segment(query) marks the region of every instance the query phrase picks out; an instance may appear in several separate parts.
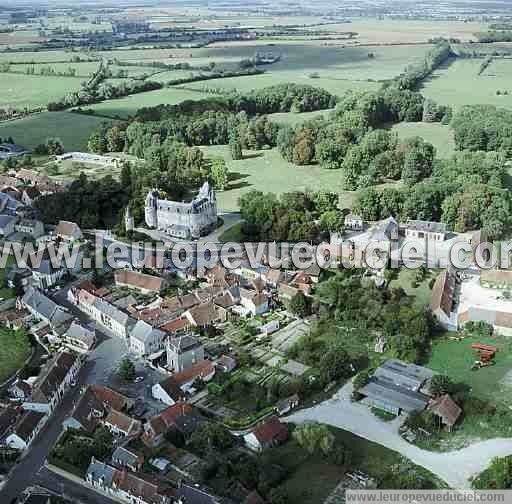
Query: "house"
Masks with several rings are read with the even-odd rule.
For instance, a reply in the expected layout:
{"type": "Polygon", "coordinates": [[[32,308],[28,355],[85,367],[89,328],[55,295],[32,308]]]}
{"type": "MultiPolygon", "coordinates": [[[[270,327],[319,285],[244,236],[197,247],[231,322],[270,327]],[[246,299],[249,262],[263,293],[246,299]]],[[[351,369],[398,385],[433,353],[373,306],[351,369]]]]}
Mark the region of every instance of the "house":
{"type": "Polygon", "coordinates": [[[0,194],[0,214],[14,216],[16,216],[19,210],[23,209],[23,203],[19,201],[11,195],[5,192],[1,191],[0,194]]]}
{"type": "Polygon", "coordinates": [[[33,287],[29,287],[20,301],[18,305],[18,308],[22,307],[27,309],[30,314],[39,321],[42,321],[54,328],[69,322],[73,317],[62,307],[33,287]]]}
{"type": "Polygon", "coordinates": [[[288,304],[300,291],[299,287],[295,287],[284,282],[280,282],[278,286],[278,296],[281,302],[288,304]]]}
{"type": "Polygon", "coordinates": [[[236,359],[230,356],[226,355],[222,355],[217,361],[216,363],[216,367],[223,372],[228,373],[233,371],[237,367],[237,363],[236,359]]]}
{"type": "Polygon", "coordinates": [[[0,143],[0,160],[5,160],[11,158],[18,157],[31,153],[28,149],[19,145],[11,143],[0,143]]]}
{"type": "Polygon", "coordinates": [[[268,301],[268,297],[264,294],[255,290],[240,289],[240,301],[241,305],[247,309],[254,316],[260,315],[266,313],[269,309],[268,301]]]}
{"type": "Polygon", "coordinates": [[[93,348],[96,341],[96,337],[95,330],[89,330],[77,321],[75,319],[61,338],[64,344],[72,349],[81,353],[86,353],[93,348]]]}
{"type": "Polygon", "coordinates": [[[422,392],[434,374],[430,369],[394,359],[390,359],[377,369],[368,383],[359,389],[359,393],[366,397],[366,402],[371,406],[393,414],[398,415],[403,411],[407,413],[424,410],[429,402],[429,396],[422,392]]]}
{"type": "Polygon", "coordinates": [[[268,336],[275,332],[279,330],[280,326],[279,320],[276,319],[269,322],[265,324],[259,328],[260,334],[263,336],[268,336]]]}
{"type": "Polygon", "coordinates": [[[512,289],[512,271],[508,270],[482,270],[480,277],[480,283],[483,287],[495,289],[512,289]]]}
{"type": "Polygon", "coordinates": [[[288,398],[282,400],[277,403],[275,409],[276,413],[280,416],[285,415],[300,405],[300,400],[299,395],[295,394],[288,398]]]}
{"type": "Polygon", "coordinates": [[[221,323],[226,321],[227,317],[227,311],[220,306],[218,306],[212,301],[208,301],[208,302],[198,305],[185,312],[184,316],[189,320],[190,324],[196,327],[205,328],[213,325],[216,323],[221,323]]]}
{"type": "Polygon", "coordinates": [[[349,213],[349,214],[345,216],[344,223],[344,227],[347,229],[354,231],[363,231],[364,229],[364,221],[362,217],[360,215],[349,213]]]}
{"type": "Polygon", "coordinates": [[[444,395],[431,400],[427,408],[428,411],[432,412],[435,416],[439,417],[443,425],[445,425],[450,432],[462,413],[462,410],[453,400],[448,393],[444,395]]]}
{"type": "Polygon", "coordinates": [[[201,380],[204,382],[210,381],[215,375],[215,367],[214,363],[208,360],[202,360],[193,366],[173,375],[172,377],[176,385],[184,392],[193,392],[192,386],[196,380],[201,380]]]}
{"type": "Polygon", "coordinates": [[[23,219],[16,223],[15,227],[15,231],[19,233],[23,233],[29,235],[31,238],[36,239],[44,235],[44,224],[40,221],[36,219],[23,219]]]}
{"type": "Polygon", "coordinates": [[[22,193],[21,200],[25,205],[29,206],[33,206],[34,203],[41,197],[41,193],[37,187],[33,186],[29,186],[24,189],[22,193]]]}
{"type": "Polygon", "coordinates": [[[150,275],[134,271],[124,270],[119,270],[115,272],[115,284],[119,287],[126,287],[138,290],[139,291],[144,294],[152,294],[159,293],[168,286],[168,282],[163,278],[150,275]]]}
{"type": "Polygon", "coordinates": [[[163,442],[165,434],[176,428],[176,422],[179,417],[191,414],[193,410],[192,406],[184,402],[179,402],[167,408],[159,414],[149,420],[144,427],[144,433],[142,437],[143,442],[148,446],[153,447],[157,447],[163,442]]]}
{"type": "Polygon", "coordinates": [[[159,482],[149,480],[139,474],[135,474],[129,471],[123,470],[114,472],[112,484],[113,493],[116,498],[131,504],[171,504],[171,500],[169,496],[163,494],[163,488],[159,482]]]}
{"type": "Polygon", "coordinates": [[[118,392],[106,387],[98,385],[89,385],[78,401],[71,415],[63,423],[64,429],[79,429],[87,432],[92,433],[96,428],[108,414],[112,409],[121,412],[126,411],[133,407],[134,402],[118,392]]]}
{"type": "Polygon", "coordinates": [[[142,432],[142,426],[141,422],[123,413],[112,408],[108,413],[106,417],[102,420],[102,424],[110,430],[115,436],[124,437],[129,437],[136,436],[142,432]]]}
{"type": "Polygon", "coordinates": [[[175,373],[179,373],[204,360],[204,347],[197,339],[189,335],[184,335],[173,338],[169,338],[166,349],[167,351],[167,366],[169,370],[175,373]]]}
{"type": "Polygon", "coordinates": [[[6,437],[5,444],[10,447],[20,450],[24,450],[28,448],[45,424],[47,418],[45,413],[34,411],[26,411],[24,414],[16,425],[13,432],[6,437]]]}
{"type": "Polygon", "coordinates": [[[175,319],[166,323],[159,328],[165,332],[175,336],[181,334],[185,332],[189,329],[191,325],[188,319],[180,316],[180,318],[175,319]]]}
{"type": "Polygon", "coordinates": [[[276,416],[271,416],[265,420],[248,434],[244,435],[244,441],[248,448],[256,452],[260,452],[278,445],[284,443],[288,438],[289,433],[286,425],[280,422],[276,416]]]}
{"type": "Polygon", "coordinates": [[[67,352],[62,352],[45,365],[33,386],[31,395],[23,402],[23,409],[30,410],[51,414],[60,402],[73,381],[77,378],[81,365],[81,360],[76,356],[67,352]]]}
{"type": "Polygon", "coordinates": [[[86,483],[95,489],[103,493],[112,494],[114,493],[113,486],[114,475],[119,471],[115,468],[93,458],[86,472],[85,479],[86,483]]]}
{"type": "Polygon", "coordinates": [[[57,256],[52,258],[47,248],[45,249],[43,254],[36,252],[29,257],[28,265],[32,272],[32,285],[42,290],[50,288],[58,284],[63,278],[69,274],[68,270],[65,264],[58,263],[57,256]]]}
{"type": "Polygon", "coordinates": [[[5,277],[7,282],[8,287],[14,289],[18,286],[22,286],[25,291],[30,284],[32,277],[32,271],[28,268],[24,268],[18,267],[14,265],[14,266],[9,269],[5,277]]]}
{"type": "Polygon", "coordinates": [[[190,486],[181,482],[178,484],[178,488],[173,490],[173,496],[176,500],[176,504],[220,504],[220,501],[216,497],[211,495],[204,490],[194,486],[190,486]]]}
{"type": "Polygon", "coordinates": [[[27,382],[18,378],[9,388],[9,392],[10,396],[16,399],[20,400],[24,400],[29,398],[32,392],[32,386],[27,382]]]}
{"type": "Polygon", "coordinates": [[[457,323],[453,321],[452,314],[453,309],[456,284],[456,277],[446,269],[436,279],[432,291],[432,295],[430,304],[430,308],[434,316],[445,329],[452,330],[456,329],[457,323]]]}
{"type": "Polygon", "coordinates": [[[179,385],[175,381],[173,375],[158,383],[152,387],[152,397],[160,401],[169,406],[171,406],[181,401],[185,400],[186,396],[185,392],[182,391],[179,385]]]}
{"type": "Polygon", "coordinates": [[[7,328],[12,329],[18,329],[26,326],[28,321],[31,317],[28,311],[24,309],[12,308],[14,309],[8,309],[4,311],[0,312],[0,323],[4,324],[7,328]]]}
{"type": "Polygon", "coordinates": [[[0,215],[0,236],[5,237],[12,235],[15,231],[15,226],[18,221],[18,217],[11,215],[0,215]]]}
{"type": "Polygon", "coordinates": [[[446,224],[437,222],[417,220],[409,220],[409,221],[405,229],[405,236],[409,239],[425,239],[436,241],[444,241],[447,234],[446,224]]]}
{"type": "Polygon", "coordinates": [[[122,446],[118,446],[114,451],[112,455],[112,463],[119,467],[126,468],[133,472],[137,472],[141,470],[144,463],[144,455],[134,451],[122,446]]]}
{"type": "Polygon", "coordinates": [[[99,290],[91,293],[84,289],[80,289],[74,296],[76,300],[78,308],[115,335],[128,340],[132,329],[136,323],[134,319],[124,312],[120,310],[106,300],[99,297],[99,290]]]}
{"type": "Polygon", "coordinates": [[[165,341],[168,336],[168,334],[158,329],[154,328],[149,324],[142,320],[138,320],[130,334],[130,349],[134,352],[141,356],[153,354],[165,348],[165,341]]]}
{"type": "Polygon", "coordinates": [[[77,223],[66,221],[61,220],[58,224],[54,231],[55,235],[64,241],[71,243],[82,240],[83,234],[80,228],[77,223]]]}

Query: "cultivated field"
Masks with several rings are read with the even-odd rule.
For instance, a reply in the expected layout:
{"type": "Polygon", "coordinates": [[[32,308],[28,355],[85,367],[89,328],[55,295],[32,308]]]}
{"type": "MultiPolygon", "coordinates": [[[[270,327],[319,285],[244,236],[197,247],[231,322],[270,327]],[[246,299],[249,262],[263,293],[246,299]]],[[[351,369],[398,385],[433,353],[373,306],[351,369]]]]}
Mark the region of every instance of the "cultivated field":
{"type": "Polygon", "coordinates": [[[423,85],[421,91],[424,96],[431,98],[441,104],[451,105],[456,108],[464,105],[487,104],[505,108],[512,109],[512,59],[496,59],[480,76],[478,73],[483,59],[458,59],[436,70],[432,75],[423,85]],[[497,96],[497,91],[508,91],[508,96],[497,96]]]}
{"type": "Polygon", "coordinates": [[[66,93],[79,90],[82,79],[78,78],[71,78],[36,76],[31,76],[16,74],[0,73],[0,108],[7,107],[13,107],[17,108],[43,106],[47,105],[50,102],[62,98],[66,93]]]}
{"type": "Polygon", "coordinates": [[[77,51],[53,50],[43,50],[39,51],[35,51],[31,52],[27,51],[19,52],[6,52],[0,53],[0,62],[40,63],[49,62],[64,62],[71,61],[72,57],[78,55],[85,56],[84,54],[77,51]]]}
{"type": "Polygon", "coordinates": [[[337,192],[342,195],[341,202],[343,207],[349,207],[353,201],[355,193],[345,192],[341,189],[341,172],[334,170],[327,170],[315,165],[307,166],[296,166],[284,160],[276,150],[254,151],[244,152],[245,158],[239,161],[231,160],[228,146],[210,146],[201,148],[208,157],[223,157],[226,161],[230,172],[231,180],[227,190],[217,193],[220,208],[225,211],[238,211],[238,198],[245,193],[253,189],[267,192],[282,193],[297,190],[327,190],[337,192]]]}
{"type": "Polygon", "coordinates": [[[10,136],[18,143],[28,148],[33,149],[39,144],[45,142],[46,138],[51,137],[57,137],[61,139],[66,150],[69,151],[82,151],[87,150],[87,142],[91,132],[98,128],[106,119],[91,116],[81,115],[68,112],[46,112],[26,118],[8,122],[0,123],[0,137],[4,138],[10,136]]]}
{"type": "Polygon", "coordinates": [[[151,107],[163,104],[177,104],[186,100],[198,100],[211,97],[211,94],[204,93],[174,88],[164,88],[164,89],[132,95],[119,99],[105,101],[86,108],[95,111],[96,114],[114,118],[127,118],[134,115],[139,108],[146,107],[151,107]]]}
{"type": "Polygon", "coordinates": [[[455,144],[453,131],[449,126],[445,126],[439,123],[429,123],[417,122],[411,123],[404,122],[396,124],[392,127],[392,131],[398,134],[399,139],[403,139],[418,136],[429,142],[435,146],[438,158],[449,158],[455,153],[455,144]]]}

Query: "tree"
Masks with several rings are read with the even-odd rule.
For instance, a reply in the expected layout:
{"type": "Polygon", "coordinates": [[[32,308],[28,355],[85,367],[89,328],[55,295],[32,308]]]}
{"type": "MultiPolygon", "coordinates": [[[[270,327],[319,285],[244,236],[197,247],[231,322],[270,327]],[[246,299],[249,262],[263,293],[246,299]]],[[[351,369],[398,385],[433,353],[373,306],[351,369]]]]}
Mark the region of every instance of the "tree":
{"type": "Polygon", "coordinates": [[[442,375],[438,374],[433,376],[431,380],[429,389],[432,395],[437,397],[448,393],[449,394],[454,391],[454,385],[455,385],[450,377],[446,375],[442,375]]]}
{"type": "Polygon", "coordinates": [[[222,425],[212,422],[208,422],[202,424],[195,430],[190,439],[191,445],[197,450],[202,453],[206,453],[212,451],[212,450],[225,451],[233,445],[233,440],[229,432],[222,425]]]}
{"type": "Polygon", "coordinates": [[[46,150],[49,155],[60,155],[64,154],[65,150],[62,141],[58,138],[48,138],[46,141],[46,150]]]}
{"type": "Polygon", "coordinates": [[[222,158],[214,158],[212,161],[211,170],[211,174],[215,188],[219,190],[224,190],[228,181],[228,171],[225,160],[222,158]]]}
{"type": "Polygon", "coordinates": [[[293,162],[298,165],[307,165],[312,163],[315,153],[315,135],[313,129],[309,128],[304,128],[295,135],[295,144],[293,150],[293,162]]]}
{"type": "Polygon", "coordinates": [[[238,134],[236,130],[231,130],[229,137],[229,147],[231,156],[233,160],[243,160],[243,155],[241,142],[238,134]]]}
{"type": "Polygon", "coordinates": [[[136,371],[134,363],[128,358],[124,358],[120,364],[118,371],[119,376],[126,381],[133,381],[136,375],[136,371]]]}
{"type": "Polygon", "coordinates": [[[288,495],[285,489],[281,486],[282,487],[277,487],[270,490],[269,495],[270,504],[286,504],[290,501],[288,499],[288,495]]]}
{"type": "Polygon", "coordinates": [[[293,297],[290,301],[289,306],[290,311],[294,314],[302,318],[307,316],[310,312],[310,305],[309,301],[303,292],[299,291],[293,297]]]}

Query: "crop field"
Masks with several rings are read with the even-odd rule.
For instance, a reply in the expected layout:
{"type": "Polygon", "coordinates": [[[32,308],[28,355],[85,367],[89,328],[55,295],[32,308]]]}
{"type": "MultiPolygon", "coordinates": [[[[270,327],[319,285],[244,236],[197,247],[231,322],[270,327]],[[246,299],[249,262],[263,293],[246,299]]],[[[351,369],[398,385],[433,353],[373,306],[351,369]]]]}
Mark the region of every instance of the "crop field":
{"type": "Polygon", "coordinates": [[[451,105],[456,108],[466,105],[484,104],[493,105],[504,108],[512,109],[512,59],[496,59],[480,76],[478,73],[483,59],[459,59],[436,70],[429,79],[424,82],[421,91],[424,96],[431,98],[441,104],[451,105]],[[497,91],[508,91],[508,96],[497,95],[497,91]]]}
{"type": "Polygon", "coordinates": [[[123,98],[105,101],[86,108],[89,110],[93,110],[96,114],[108,117],[124,119],[134,115],[141,107],[151,107],[163,104],[174,105],[186,100],[199,100],[213,96],[211,94],[192,91],[175,88],[164,88],[164,89],[131,95],[123,98]]]}
{"type": "Polygon", "coordinates": [[[78,78],[69,78],[38,76],[30,76],[19,74],[0,73],[0,107],[10,107],[22,108],[26,106],[31,107],[45,105],[54,100],[62,98],[66,93],[79,90],[82,79],[78,78]]]}
{"type": "Polygon", "coordinates": [[[392,131],[398,134],[399,139],[403,139],[418,136],[431,143],[436,149],[437,157],[443,159],[449,158],[455,153],[455,143],[453,131],[450,127],[437,123],[429,123],[415,122],[411,123],[403,122],[397,124],[392,127],[392,131]]]}
{"type": "Polygon", "coordinates": [[[342,195],[342,207],[349,207],[355,196],[355,192],[346,192],[341,189],[341,173],[337,170],[326,170],[317,165],[305,166],[296,166],[282,159],[277,150],[249,151],[244,151],[245,159],[238,161],[231,160],[228,146],[210,146],[201,148],[207,157],[221,157],[226,160],[231,179],[227,190],[217,193],[217,198],[221,209],[225,211],[238,211],[238,198],[245,193],[254,189],[266,192],[282,193],[297,190],[328,190],[336,192],[342,195]]]}
{"type": "MultiPolygon", "coordinates": [[[[144,68],[149,68],[153,71],[150,73],[159,72],[151,76],[152,77],[148,80],[165,83],[171,81],[171,80],[187,78],[198,75],[200,73],[203,75],[208,75],[208,72],[200,72],[192,70],[176,70],[162,71],[156,68],[146,67],[144,68]]],[[[132,68],[130,67],[124,67],[127,68],[132,68]]]]}
{"type": "Polygon", "coordinates": [[[465,41],[475,40],[474,32],[486,31],[487,27],[486,23],[455,21],[443,21],[409,20],[369,19],[352,19],[351,23],[332,24],[309,28],[313,31],[345,32],[352,31],[359,35],[354,39],[360,44],[375,44],[390,43],[394,44],[421,43],[436,37],[456,38],[465,41]]]}
{"type": "Polygon", "coordinates": [[[60,138],[64,146],[67,151],[82,151],[87,150],[87,142],[91,133],[103,123],[105,119],[92,116],[80,115],[69,112],[46,112],[29,117],[13,121],[5,122],[0,124],[0,137],[4,138],[10,136],[18,143],[30,149],[35,148],[38,144],[43,143],[49,137],[55,137],[60,138]]]}
{"type": "Polygon", "coordinates": [[[64,62],[71,61],[73,56],[85,56],[85,54],[77,52],[61,50],[40,50],[42,51],[24,52],[6,52],[0,53],[0,62],[38,63],[51,62],[64,62]]]}

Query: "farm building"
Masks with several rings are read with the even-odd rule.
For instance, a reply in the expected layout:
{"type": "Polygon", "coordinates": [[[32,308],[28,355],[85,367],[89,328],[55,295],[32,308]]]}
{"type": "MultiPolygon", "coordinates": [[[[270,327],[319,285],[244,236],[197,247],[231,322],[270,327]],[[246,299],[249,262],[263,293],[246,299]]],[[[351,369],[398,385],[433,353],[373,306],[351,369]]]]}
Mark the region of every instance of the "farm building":
{"type": "Polygon", "coordinates": [[[446,269],[437,278],[434,284],[430,306],[432,312],[438,321],[445,329],[452,330],[456,330],[457,325],[452,315],[454,305],[454,301],[456,282],[456,277],[446,269]]]}
{"type": "Polygon", "coordinates": [[[367,403],[372,407],[398,415],[402,412],[422,411],[427,407],[430,398],[422,392],[423,388],[432,377],[434,373],[429,369],[397,360],[391,359],[378,368],[374,375],[366,385],[359,389],[359,393],[364,396],[367,403]]]}
{"type": "Polygon", "coordinates": [[[428,411],[432,412],[436,416],[440,418],[442,424],[446,426],[450,432],[453,428],[453,427],[462,413],[461,409],[448,394],[442,396],[432,400],[428,406],[428,411]]]}

